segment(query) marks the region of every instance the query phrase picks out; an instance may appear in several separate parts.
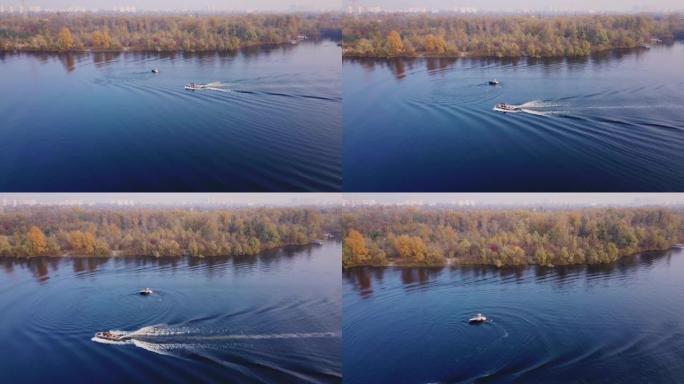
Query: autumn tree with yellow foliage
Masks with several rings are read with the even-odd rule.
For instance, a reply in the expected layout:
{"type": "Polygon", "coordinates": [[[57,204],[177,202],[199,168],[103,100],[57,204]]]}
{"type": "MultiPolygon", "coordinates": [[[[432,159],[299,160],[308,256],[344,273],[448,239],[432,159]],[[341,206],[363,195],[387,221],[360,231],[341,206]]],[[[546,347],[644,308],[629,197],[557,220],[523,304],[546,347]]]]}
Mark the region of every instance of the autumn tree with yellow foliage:
{"type": "Polygon", "coordinates": [[[399,33],[395,31],[391,31],[387,37],[387,43],[388,55],[393,56],[397,56],[401,55],[404,51],[404,45],[402,41],[401,37],[399,33]]]}
{"type": "Polygon", "coordinates": [[[543,210],[501,209],[463,210],[455,208],[380,207],[355,208],[346,214],[342,229],[346,232],[344,266],[413,265],[491,265],[499,267],[517,265],[540,265],[544,266],[611,263],[622,257],[648,250],[663,250],[684,241],[684,213],[678,210],[663,208],[605,208],[566,210],[543,210]]]}
{"type": "Polygon", "coordinates": [[[29,251],[34,255],[41,255],[45,254],[48,248],[46,239],[44,234],[37,226],[32,226],[29,231],[27,235],[27,246],[29,251]]]}
{"type": "Polygon", "coordinates": [[[74,40],[70,30],[66,27],[63,27],[60,31],[58,37],[58,46],[60,50],[71,50],[74,46],[74,40]]]}
{"type": "Polygon", "coordinates": [[[362,234],[354,229],[350,229],[345,238],[343,244],[343,264],[363,264],[369,262],[369,252],[365,244],[365,240],[362,234]]]}
{"type": "Polygon", "coordinates": [[[110,49],[112,46],[111,38],[106,30],[105,32],[98,31],[94,31],[91,36],[91,46],[96,49],[110,49]]]}
{"type": "Polygon", "coordinates": [[[650,43],[653,37],[669,42],[684,34],[684,19],[675,13],[660,16],[650,15],[583,15],[569,16],[503,15],[472,16],[452,15],[413,15],[409,14],[357,15],[343,19],[342,31],[344,44],[343,55],[347,57],[444,57],[457,58],[462,56],[479,57],[567,57],[586,56],[595,52],[613,49],[635,48],[642,44],[650,43]]]}
{"type": "MultiPolygon", "coordinates": [[[[205,211],[152,209],[126,210],[47,208],[22,208],[8,209],[0,208],[0,256],[8,257],[59,256],[194,256],[202,257],[225,256],[253,256],[263,251],[290,245],[306,245],[323,238],[328,234],[340,235],[339,218],[335,212],[310,208],[274,208],[209,210],[205,211]]],[[[355,252],[363,257],[370,250],[355,246],[355,252]]]]}

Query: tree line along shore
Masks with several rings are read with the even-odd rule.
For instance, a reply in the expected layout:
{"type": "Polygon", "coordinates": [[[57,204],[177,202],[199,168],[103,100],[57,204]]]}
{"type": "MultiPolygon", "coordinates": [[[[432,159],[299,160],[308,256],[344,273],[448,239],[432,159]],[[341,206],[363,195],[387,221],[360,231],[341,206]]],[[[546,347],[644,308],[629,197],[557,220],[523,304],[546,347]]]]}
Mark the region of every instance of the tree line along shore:
{"type": "Polygon", "coordinates": [[[201,257],[224,256],[253,256],[263,251],[291,245],[307,245],[330,236],[339,236],[339,216],[333,211],[309,208],[252,208],[209,210],[183,209],[122,209],[50,208],[34,208],[0,209],[0,257],[71,256],[192,256],[201,257]]]}
{"type": "Polygon", "coordinates": [[[248,46],[289,43],[304,38],[318,39],[325,37],[340,38],[339,16],[334,14],[256,14],[234,15],[156,15],[122,16],[86,14],[82,15],[56,14],[38,14],[30,16],[0,16],[0,51],[34,51],[57,52],[108,51],[232,51],[248,46]]]}
{"type": "Polygon", "coordinates": [[[343,57],[385,58],[400,57],[410,58],[421,57],[497,57],[501,58],[526,57],[569,57],[586,56],[596,52],[614,49],[645,47],[653,43],[668,42],[684,37],[684,18],[676,13],[663,16],[636,15],[520,16],[460,16],[385,14],[381,15],[361,15],[357,17],[346,17],[343,21],[343,57]]]}
{"type": "Polygon", "coordinates": [[[683,212],[657,208],[605,208],[570,210],[541,210],[503,209],[463,210],[386,207],[382,208],[360,208],[344,214],[342,220],[344,234],[343,251],[343,266],[424,266],[469,265],[515,266],[530,265],[548,266],[611,263],[622,257],[650,250],[666,250],[684,239],[683,212]]]}

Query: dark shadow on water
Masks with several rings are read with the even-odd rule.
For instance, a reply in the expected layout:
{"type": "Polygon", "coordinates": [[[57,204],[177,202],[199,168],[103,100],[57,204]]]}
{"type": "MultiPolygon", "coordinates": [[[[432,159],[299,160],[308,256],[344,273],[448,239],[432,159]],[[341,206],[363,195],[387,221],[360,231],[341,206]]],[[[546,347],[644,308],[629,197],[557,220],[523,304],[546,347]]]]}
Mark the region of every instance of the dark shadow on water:
{"type": "Polygon", "coordinates": [[[62,268],[71,269],[77,278],[86,278],[94,276],[100,273],[111,273],[120,270],[133,270],[155,269],[174,272],[190,269],[200,270],[208,278],[221,278],[230,272],[236,275],[248,273],[256,269],[265,270],[277,268],[284,263],[288,263],[297,258],[304,258],[309,259],[313,257],[316,245],[290,246],[279,249],[268,250],[256,255],[202,257],[183,256],[179,257],[157,257],[151,256],[127,257],[34,257],[30,258],[16,257],[5,257],[0,260],[2,267],[0,273],[10,276],[15,274],[20,270],[27,270],[38,283],[45,283],[62,268]]]}
{"type": "Polygon", "coordinates": [[[351,284],[361,298],[370,298],[373,294],[375,284],[382,284],[388,273],[396,275],[406,291],[430,289],[435,285],[444,284],[469,285],[490,284],[494,281],[500,284],[521,284],[533,281],[537,283],[547,283],[556,288],[580,284],[589,288],[602,282],[607,277],[619,280],[625,280],[629,275],[645,269],[651,269],[658,263],[665,263],[669,265],[676,251],[655,251],[624,257],[613,263],[605,264],[559,266],[555,267],[529,266],[504,267],[484,266],[480,265],[470,266],[440,267],[412,267],[408,268],[390,267],[356,267],[343,270],[343,278],[347,283],[351,284]]]}
{"type": "Polygon", "coordinates": [[[575,72],[586,70],[590,64],[596,68],[617,64],[628,58],[639,58],[649,51],[640,47],[633,49],[616,49],[594,53],[588,56],[566,57],[525,57],[503,58],[490,57],[450,58],[431,57],[425,58],[365,58],[349,57],[343,58],[343,63],[347,62],[359,65],[368,72],[372,72],[378,69],[387,69],[397,81],[404,79],[409,73],[408,69],[424,66],[430,76],[444,74],[447,70],[459,67],[482,67],[495,66],[499,67],[538,66],[547,74],[552,74],[564,69],[575,72]]]}
{"type": "MultiPolygon", "coordinates": [[[[70,52],[66,53],[56,52],[0,52],[0,61],[4,62],[8,57],[25,55],[33,57],[43,64],[55,59],[59,61],[67,72],[73,72],[86,60],[91,61],[98,68],[102,68],[109,62],[123,58],[141,61],[153,59],[175,59],[179,57],[188,60],[194,60],[205,65],[213,65],[218,62],[222,63],[229,62],[235,57],[240,56],[246,60],[254,59],[265,56],[270,56],[276,53],[285,53],[295,49],[298,45],[286,44],[272,44],[247,47],[236,50],[187,52],[181,51],[134,51],[130,52],[114,51],[88,52],[70,52]]],[[[302,44],[318,44],[320,41],[310,41],[302,44]]]]}

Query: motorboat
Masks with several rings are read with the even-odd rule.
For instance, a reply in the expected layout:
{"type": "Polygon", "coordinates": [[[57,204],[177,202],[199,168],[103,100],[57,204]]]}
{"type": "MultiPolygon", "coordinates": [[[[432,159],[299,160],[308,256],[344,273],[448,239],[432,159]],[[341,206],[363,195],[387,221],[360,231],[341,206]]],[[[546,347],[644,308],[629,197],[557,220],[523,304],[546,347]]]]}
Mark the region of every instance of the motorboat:
{"type": "Polygon", "coordinates": [[[158,68],[153,68],[151,71],[152,73],[157,74],[160,72],[158,68]]]}
{"type": "Polygon", "coordinates": [[[501,104],[496,104],[493,109],[495,111],[506,113],[512,112],[510,113],[520,112],[522,109],[519,107],[504,103],[499,103],[501,104]]]}
{"type": "Polygon", "coordinates": [[[478,314],[468,320],[468,323],[471,324],[481,324],[487,322],[487,317],[486,317],[480,313],[478,313],[478,314]]]}
{"type": "Polygon", "coordinates": [[[315,239],[317,240],[313,240],[312,244],[319,245],[324,245],[325,241],[321,239],[315,239]]]}
{"type": "Polygon", "coordinates": [[[96,338],[111,341],[122,341],[126,338],[121,334],[117,334],[110,331],[105,331],[103,332],[97,332],[95,335],[96,338]]]}
{"type": "Polygon", "coordinates": [[[204,84],[190,83],[188,84],[186,84],[184,88],[187,90],[197,90],[206,89],[207,87],[208,86],[204,84]]]}
{"type": "Polygon", "coordinates": [[[491,79],[488,83],[493,86],[500,85],[500,82],[498,80],[494,79],[492,81],[491,79]]]}
{"type": "Polygon", "coordinates": [[[144,296],[150,295],[154,292],[149,288],[145,288],[141,290],[137,293],[144,296]]]}

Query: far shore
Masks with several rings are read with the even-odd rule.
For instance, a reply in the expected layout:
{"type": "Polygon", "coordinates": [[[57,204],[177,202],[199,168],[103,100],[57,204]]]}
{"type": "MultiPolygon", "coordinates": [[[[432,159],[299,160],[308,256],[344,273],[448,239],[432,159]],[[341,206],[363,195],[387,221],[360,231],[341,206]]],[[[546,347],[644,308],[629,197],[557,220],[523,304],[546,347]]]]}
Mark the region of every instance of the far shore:
{"type": "Polygon", "coordinates": [[[609,265],[617,262],[622,259],[642,254],[656,252],[665,252],[672,249],[680,248],[684,248],[684,244],[680,243],[676,243],[664,249],[653,249],[643,250],[636,252],[619,256],[617,260],[609,263],[585,263],[549,264],[544,265],[535,263],[521,264],[504,264],[500,265],[492,264],[486,264],[474,262],[470,262],[462,258],[456,257],[444,258],[444,261],[439,263],[426,263],[404,262],[397,260],[389,260],[384,263],[368,263],[343,266],[344,270],[355,268],[364,267],[391,268],[418,268],[422,267],[431,268],[456,267],[465,267],[469,266],[478,267],[485,267],[508,268],[536,266],[547,268],[553,268],[567,266],[609,265]]]}
{"type": "Polygon", "coordinates": [[[107,254],[102,254],[98,255],[94,254],[74,253],[69,252],[56,255],[45,254],[41,255],[23,256],[12,256],[0,257],[0,262],[4,259],[23,259],[46,258],[99,258],[103,259],[114,258],[137,258],[146,257],[163,258],[167,257],[174,258],[188,257],[203,258],[220,258],[241,257],[243,258],[256,257],[263,253],[276,251],[293,247],[307,247],[311,246],[322,245],[327,242],[334,242],[336,238],[331,238],[327,240],[315,240],[307,243],[299,244],[285,244],[274,247],[261,249],[257,254],[232,254],[212,255],[208,256],[202,255],[192,255],[188,253],[184,253],[179,255],[151,254],[138,254],[128,253],[124,250],[114,250],[107,254]]]}
{"type": "MultiPolygon", "coordinates": [[[[24,48],[17,48],[4,50],[0,49],[0,53],[28,53],[51,54],[86,54],[109,53],[113,54],[128,53],[159,53],[176,54],[199,53],[237,53],[245,49],[264,47],[272,47],[298,45],[301,41],[295,44],[289,41],[281,42],[261,42],[242,45],[235,49],[226,50],[208,49],[205,50],[199,49],[186,50],[181,48],[175,49],[153,49],[134,47],[127,47],[103,49],[88,48],[64,50],[46,49],[36,49],[28,47],[24,48]]],[[[316,42],[324,39],[317,39],[311,38],[306,40],[316,42]]]]}
{"type": "Polygon", "coordinates": [[[431,59],[449,59],[453,60],[462,59],[549,59],[579,59],[592,57],[593,55],[611,52],[627,51],[648,50],[648,48],[644,48],[640,46],[632,47],[610,48],[602,49],[597,49],[586,55],[538,55],[534,56],[526,55],[516,55],[512,56],[502,55],[484,55],[468,52],[462,52],[457,55],[436,55],[424,53],[409,55],[358,55],[347,52],[343,49],[342,59],[391,60],[408,60],[431,59]]]}

